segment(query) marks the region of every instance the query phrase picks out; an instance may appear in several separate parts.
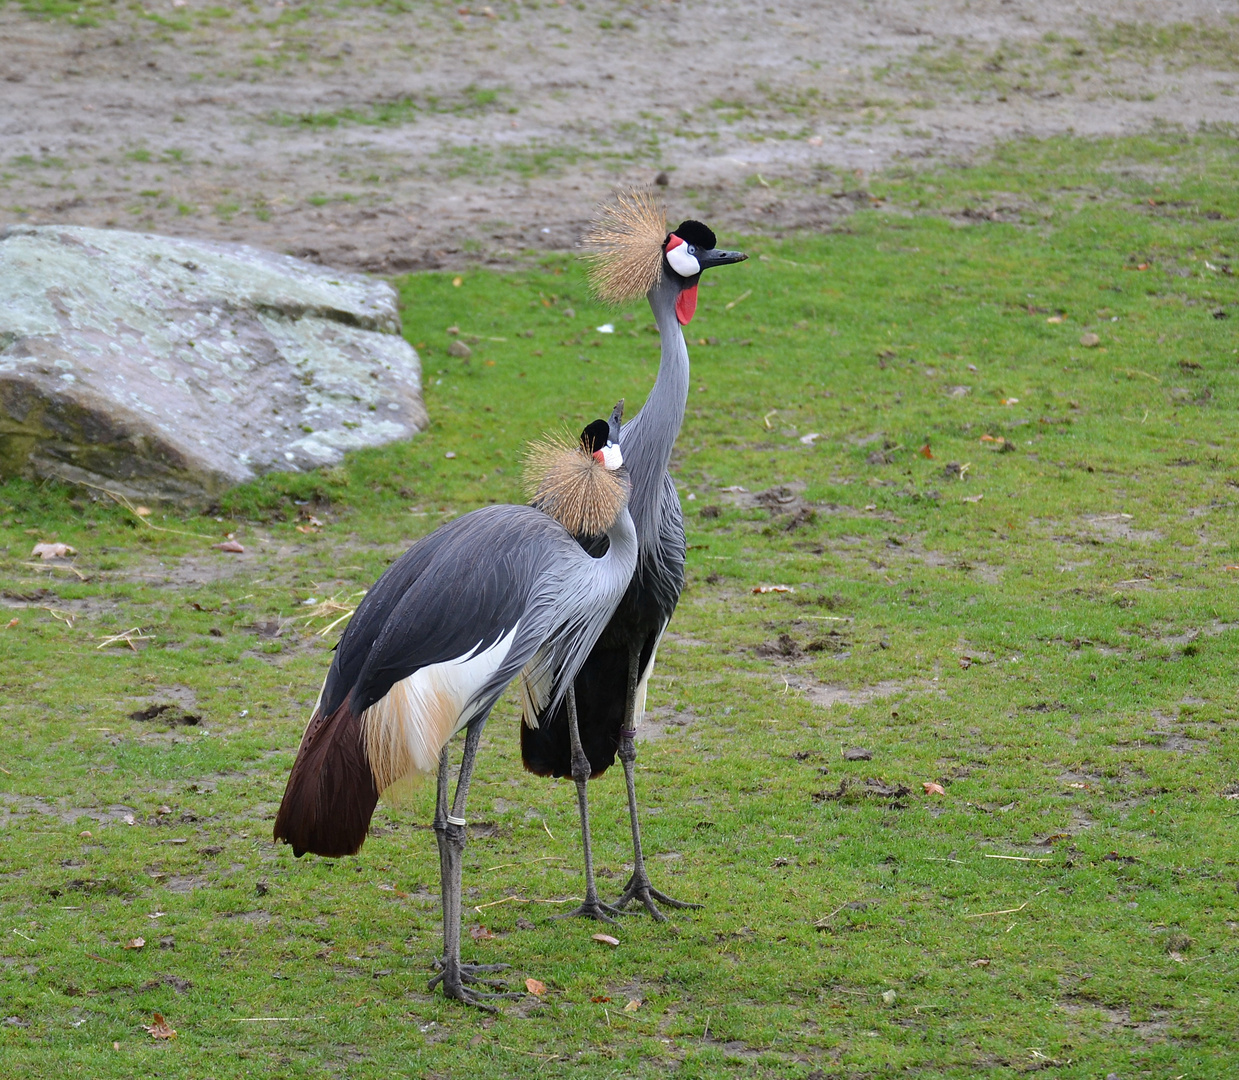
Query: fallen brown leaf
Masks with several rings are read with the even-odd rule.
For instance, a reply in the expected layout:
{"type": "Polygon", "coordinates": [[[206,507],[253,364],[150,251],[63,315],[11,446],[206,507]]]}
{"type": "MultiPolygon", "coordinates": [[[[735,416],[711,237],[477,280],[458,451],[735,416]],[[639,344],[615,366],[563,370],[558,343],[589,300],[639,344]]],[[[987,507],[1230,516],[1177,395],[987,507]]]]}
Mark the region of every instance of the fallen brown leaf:
{"type": "Polygon", "coordinates": [[[126,943],[123,947],[127,950],[139,950],[143,948],[146,943],[144,938],[140,937],[136,937],[126,942],[126,943]]]}
{"type": "Polygon", "coordinates": [[[989,966],[991,962],[988,958],[980,958],[970,962],[970,966],[976,968],[980,968],[989,966]]]}
{"type": "Polygon", "coordinates": [[[1079,340],[1081,346],[1090,348],[1100,345],[1101,340],[1098,334],[1089,332],[1082,334],[1079,340]]]}
{"type": "Polygon", "coordinates": [[[492,940],[494,937],[493,933],[486,927],[482,925],[475,925],[470,928],[470,936],[475,941],[488,940],[492,940]]]}
{"type": "Polygon", "coordinates": [[[1015,443],[1001,436],[997,437],[990,435],[983,435],[980,439],[981,442],[991,444],[990,448],[1002,452],[1010,452],[1015,450],[1015,443]]]}
{"type": "Polygon", "coordinates": [[[597,995],[590,998],[591,1003],[609,1003],[612,999],[608,996],[597,995]]]}
{"type": "Polygon", "coordinates": [[[772,586],[756,586],[751,591],[755,594],[780,593],[790,593],[795,591],[794,587],[783,585],[774,585],[772,586]]]}
{"type": "Polygon", "coordinates": [[[31,552],[31,557],[37,556],[45,560],[56,558],[63,558],[77,554],[76,550],[69,545],[59,542],[41,542],[35,544],[31,552]]]}
{"type": "Polygon", "coordinates": [[[935,782],[924,782],[923,785],[926,794],[930,794],[945,795],[945,791],[942,786],[935,782]]]}
{"type": "Polygon", "coordinates": [[[16,627],[19,623],[19,619],[15,617],[10,620],[6,626],[6,628],[11,628],[16,627]]]}
{"type": "Polygon", "coordinates": [[[933,459],[933,454],[929,444],[926,443],[917,451],[921,456],[927,459],[933,459]]]}
{"type": "Polygon", "coordinates": [[[538,980],[531,978],[527,978],[525,982],[526,987],[529,993],[537,996],[541,996],[545,994],[546,988],[545,984],[538,980]]]}
{"type": "Polygon", "coordinates": [[[592,940],[614,947],[618,947],[620,943],[618,939],[610,935],[602,933],[597,933],[592,936],[592,940]]]}
{"type": "Polygon", "coordinates": [[[245,549],[238,541],[230,539],[213,546],[218,550],[230,553],[243,553],[245,549]]]}
{"type": "Polygon", "coordinates": [[[161,1013],[155,1011],[153,1015],[152,1024],[142,1026],[154,1039],[172,1039],[177,1037],[177,1032],[170,1026],[161,1013]]]}
{"type": "Polygon", "coordinates": [[[642,1003],[639,999],[630,999],[624,1007],[623,1011],[631,1013],[637,1011],[642,1003]]]}

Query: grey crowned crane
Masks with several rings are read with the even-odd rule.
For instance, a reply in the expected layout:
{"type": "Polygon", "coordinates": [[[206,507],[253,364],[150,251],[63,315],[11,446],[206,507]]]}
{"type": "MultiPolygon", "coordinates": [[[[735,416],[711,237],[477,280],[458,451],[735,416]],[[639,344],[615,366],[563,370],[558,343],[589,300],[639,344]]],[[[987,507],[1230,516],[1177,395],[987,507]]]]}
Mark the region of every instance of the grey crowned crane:
{"type": "MultiPolygon", "coordinates": [[[[363,599],[342,637],[301,742],[274,825],[274,838],[292,845],[295,855],[344,856],[360,850],[380,794],[396,802],[417,775],[438,772],[435,828],[440,856],[443,920],[443,958],[430,988],[441,982],[447,996],[488,1009],[481,999],[497,995],[467,988],[502,966],[460,963],[461,864],[466,841],[466,802],[478,744],[489,713],[504,689],[524,669],[524,711],[529,718],[564,704],[570,730],[576,731],[573,678],[627,589],[637,561],[637,535],[628,509],[629,481],[618,445],[622,401],[607,420],[588,425],[579,444],[535,446],[532,475],[536,483],[531,506],[497,505],[473,511],[433,531],[392,564],[363,599]],[[451,806],[448,740],[466,729],[463,758],[451,806]],[[582,534],[605,534],[610,546],[601,558],[591,557],[573,537],[582,534]]],[[[570,735],[579,760],[585,760],[577,736],[570,735]]],[[[587,862],[587,878],[593,895],[592,864],[587,862]]]]}
{"type": "MultiPolygon", "coordinates": [[[[604,921],[638,899],[656,920],[664,921],[658,902],[679,908],[700,906],[677,901],[652,887],[644,863],[634,782],[636,724],[644,712],[647,688],[657,649],[684,585],[686,545],[680,501],[668,470],[672,449],[683,420],[689,388],[689,357],[682,330],[696,312],[698,282],[704,270],[745,260],[745,253],[717,249],[715,234],[700,222],[688,220],[669,232],[664,215],[649,191],[631,190],[619,194],[584,239],[591,250],[591,281],[598,298],[618,306],[646,296],[657,323],[661,344],[661,360],[656,381],[641,411],[621,428],[620,443],[634,487],[630,506],[640,548],[636,571],[616,611],[574,680],[580,740],[593,778],[603,773],[619,756],[625,772],[634,856],[633,875],[614,906],[587,901],[572,913],[604,921]]],[[[573,775],[574,745],[566,704],[558,701],[521,729],[522,758],[527,769],[542,776],[573,775]]],[[[582,544],[595,553],[605,547],[605,539],[580,536],[582,544]]],[[[589,846],[588,822],[583,819],[583,842],[589,846]]]]}

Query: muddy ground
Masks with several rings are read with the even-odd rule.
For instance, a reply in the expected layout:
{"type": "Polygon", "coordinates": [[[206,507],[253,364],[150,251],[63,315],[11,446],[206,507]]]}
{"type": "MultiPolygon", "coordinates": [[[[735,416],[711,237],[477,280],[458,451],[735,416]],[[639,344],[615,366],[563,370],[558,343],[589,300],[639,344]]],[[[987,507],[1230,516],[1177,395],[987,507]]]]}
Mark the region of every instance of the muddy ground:
{"type": "Polygon", "coordinates": [[[826,225],[849,211],[867,172],[911,159],[968,160],[1001,139],[1072,132],[1097,136],[1233,123],[1239,112],[1239,3],[1198,0],[1079,3],[1069,0],[847,0],[759,5],[733,0],[632,3],[501,2],[483,5],[394,0],[379,5],[317,1],[220,5],[219,0],[151,0],[147,8],[89,0],[66,20],[37,14],[59,0],[25,0],[0,8],[0,222],[64,222],[241,240],[335,264],[384,272],[511,260],[526,251],[571,248],[593,205],[618,183],[666,179],[673,214],[694,212],[726,228],[769,232],[826,225]]]}

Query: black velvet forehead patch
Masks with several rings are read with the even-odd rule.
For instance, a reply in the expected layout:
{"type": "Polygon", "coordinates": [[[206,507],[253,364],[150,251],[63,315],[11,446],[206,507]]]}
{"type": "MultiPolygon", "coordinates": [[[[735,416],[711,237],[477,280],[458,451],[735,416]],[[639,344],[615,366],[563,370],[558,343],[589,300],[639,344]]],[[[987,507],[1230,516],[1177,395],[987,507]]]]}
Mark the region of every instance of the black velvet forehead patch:
{"type": "Polygon", "coordinates": [[[712,230],[701,222],[689,219],[683,222],[673,232],[686,242],[700,250],[713,250],[716,246],[716,237],[712,230]]]}
{"type": "Polygon", "coordinates": [[[583,444],[590,453],[603,449],[607,444],[610,438],[610,429],[607,421],[599,419],[592,422],[583,430],[581,438],[583,444]]]}

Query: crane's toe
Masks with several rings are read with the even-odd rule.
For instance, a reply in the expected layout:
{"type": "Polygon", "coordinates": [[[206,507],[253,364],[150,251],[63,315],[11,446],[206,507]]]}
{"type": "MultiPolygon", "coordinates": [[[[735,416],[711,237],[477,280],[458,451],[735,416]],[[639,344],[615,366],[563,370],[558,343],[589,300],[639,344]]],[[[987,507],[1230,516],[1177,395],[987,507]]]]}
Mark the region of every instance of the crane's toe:
{"type": "Polygon", "coordinates": [[[488,1012],[497,1012],[493,1006],[486,1003],[486,999],[521,998],[524,994],[507,990],[508,985],[504,980],[483,978],[482,976],[507,969],[510,965],[500,964],[445,963],[438,959],[434,965],[440,971],[427,982],[429,991],[442,984],[444,995],[488,1012]],[[494,988],[490,990],[470,989],[479,985],[494,988]]]}
{"type": "Polygon", "coordinates": [[[570,911],[556,914],[552,917],[559,919],[577,917],[591,918],[597,921],[612,925],[619,925],[615,917],[625,913],[616,907],[607,904],[595,898],[584,902],[576,908],[570,911]]]}
{"type": "Polygon", "coordinates": [[[654,919],[659,922],[666,921],[666,917],[658,907],[659,903],[678,909],[701,909],[703,904],[681,901],[671,897],[654,888],[644,875],[634,874],[612,909],[621,911],[635,900],[640,902],[654,919]]]}

